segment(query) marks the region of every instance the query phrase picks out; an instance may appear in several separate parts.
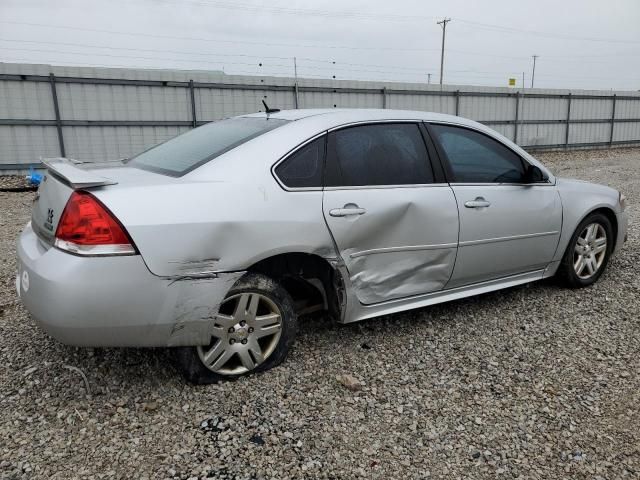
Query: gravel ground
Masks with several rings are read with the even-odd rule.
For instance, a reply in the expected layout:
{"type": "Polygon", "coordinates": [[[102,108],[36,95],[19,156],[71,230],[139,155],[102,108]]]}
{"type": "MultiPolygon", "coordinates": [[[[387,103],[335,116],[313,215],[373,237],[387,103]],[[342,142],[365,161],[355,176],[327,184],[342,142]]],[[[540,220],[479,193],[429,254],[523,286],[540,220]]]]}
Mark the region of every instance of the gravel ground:
{"type": "Polygon", "coordinates": [[[0,175],[0,192],[15,192],[35,190],[37,187],[30,185],[26,178],[26,175],[21,176],[13,175],[0,175]]]}
{"type": "MultiPolygon", "coordinates": [[[[336,325],[321,318],[304,320],[294,351],[283,365],[268,373],[214,386],[196,387],[186,384],[173,366],[168,350],[103,349],[91,350],[66,347],[43,335],[17,301],[14,289],[15,237],[28,218],[32,193],[0,193],[0,476],[7,478],[219,478],[223,479],[286,478],[582,478],[589,479],[640,478],[640,378],[639,230],[632,228],[625,250],[613,260],[606,275],[593,287],[578,291],[565,290],[548,281],[346,326],[336,325]]],[[[640,148],[539,154],[557,174],[610,184],[627,194],[631,222],[638,224],[640,197],[640,148]]]]}

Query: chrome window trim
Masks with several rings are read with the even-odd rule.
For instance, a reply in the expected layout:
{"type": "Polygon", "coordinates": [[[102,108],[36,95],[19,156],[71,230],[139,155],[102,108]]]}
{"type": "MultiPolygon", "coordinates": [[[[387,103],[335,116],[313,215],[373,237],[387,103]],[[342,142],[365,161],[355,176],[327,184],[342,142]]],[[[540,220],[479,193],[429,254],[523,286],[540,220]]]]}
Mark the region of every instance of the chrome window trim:
{"type": "Polygon", "coordinates": [[[548,187],[556,184],[549,181],[544,182],[524,183],[515,183],[511,182],[499,183],[492,183],[488,182],[484,183],[478,182],[455,182],[448,184],[453,187],[458,186],[511,186],[528,187],[539,186],[548,187]]]}
{"type": "Polygon", "coordinates": [[[447,187],[451,186],[447,183],[430,183],[428,184],[410,184],[388,185],[375,185],[353,186],[338,186],[324,187],[324,191],[352,190],[375,189],[389,189],[406,188],[410,188],[441,187],[447,187]]]}
{"type": "Polygon", "coordinates": [[[413,123],[417,124],[426,122],[424,119],[409,119],[405,118],[403,119],[391,119],[369,120],[363,120],[350,122],[329,128],[326,132],[330,132],[355,126],[371,125],[389,123],[413,123]]]}
{"type": "MultiPolygon", "coordinates": [[[[275,172],[275,169],[282,163],[310,143],[327,134],[326,130],[309,138],[296,146],[284,155],[272,165],[270,170],[272,175],[281,188],[286,191],[294,192],[307,191],[305,192],[314,191],[323,191],[323,185],[316,187],[288,187],[281,181],[275,172]]],[[[326,148],[325,150],[325,159],[326,157],[326,148]]],[[[324,169],[324,162],[323,164],[323,171],[324,169]]]]}

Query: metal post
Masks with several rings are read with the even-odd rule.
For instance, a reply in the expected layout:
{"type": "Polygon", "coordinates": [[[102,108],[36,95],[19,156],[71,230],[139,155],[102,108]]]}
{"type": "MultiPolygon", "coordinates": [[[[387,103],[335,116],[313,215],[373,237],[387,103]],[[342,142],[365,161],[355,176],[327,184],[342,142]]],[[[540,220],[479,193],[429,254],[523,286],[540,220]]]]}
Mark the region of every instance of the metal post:
{"type": "Polygon", "coordinates": [[[614,94],[612,100],[613,100],[612,107],[612,114],[611,119],[610,134],[609,145],[611,146],[613,142],[614,130],[615,122],[616,102],[616,94],[614,94]]]}
{"type": "Polygon", "coordinates": [[[56,84],[55,75],[51,72],[49,77],[51,89],[56,123],[57,131],[60,153],[62,157],[66,157],[65,147],[64,143],[62,127],[62,123],[61,119],[56,88],[56,84]]]}
{"type": "Polygon", "coordinates": [[[519,90],[516,94],[515,114],[514,123],[514,138],[513,142],[517,144],[518,135],[518,131],[519,109],[520,95],[519,90]]]}
{"type": "Polygon", "coordinates": [[[382,108],[385,109],[387,108],[387,96],[386,87],[383,87],[382,90],[382,108]]]}
{"type": "Polygon", "coordinates": [[[565,148],[567,148],[569,144],[570,121],[571,107],[571,93],[569,93],[567,97],[568,102],[567,103],[567,113],[566,122],[565,141],[565,148]]]}
{"type": "Polygon", "coordinates": [[[533,55],[533,64],[532,75],[531,84],[531,88],[534,88],[535,70],[536,62],[536,59],[540,56],[536,55],[533,55]]]}
{"type": "Polygon", "coordinates": [[[196,110],[195,99],[194,84],[193,80],[189,80],[189,87],[191,104],[192,122],[192,127],[195,128],[197,127],[197,121],[196,110]]]}
{"type": "Polygon", "coordinates": [[[455,115],[458,116],[459,114],[460,95],[460,91],[456,89],[455,94],[455,115]]]}
{"type": "Polygon", "coordinates": [[[297,66],[297,61],[296,57],[293,58],[294,64],[294,76],[295,80],[294,87],[294,99],[295,109],[299,109],[298,87],[297,66]]]}

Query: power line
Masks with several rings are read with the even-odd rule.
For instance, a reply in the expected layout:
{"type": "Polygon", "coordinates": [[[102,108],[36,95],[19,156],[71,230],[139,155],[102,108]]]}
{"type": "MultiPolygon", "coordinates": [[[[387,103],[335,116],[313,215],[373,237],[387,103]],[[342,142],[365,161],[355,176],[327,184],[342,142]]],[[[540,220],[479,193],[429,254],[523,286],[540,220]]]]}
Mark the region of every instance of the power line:
{"type": "MultiPolygon", "coordinates": [[[[342,18],[377,19],[383,21],[405,21],[412,22],[428,20],[432,20],[437,17],[420,15],[402,15],[387,13],[367,13],[348,11],[334,11],[314,9],[305,9],[286,7],[247,4],[218,0],[204,1],[186,0],[189,3],[209,7],[251,12],[255,13],[259,12],[294,15],[315,16],[342,18]]],[[[534,30],[529,30],[501,25],[484,23],[455,17],[455,20],[475,28],[494,30],[506,33],[536,35],[571,40],[616,43],[640,44],[639,40],[629,40],[605,38],[574,36],[534,30]]],[[[167,3],[172,3],[183,6],[185,0],[179,2],[172,0],[155,0],[167,3]]]]}
{"type": "Polygon", "coordinates": [[[496,31],[504,33],[533,35],[552,38],[557,38],[566,40],[587,41],[609,43],[632,44],[640,44],[640,41],[636,40],[629,40],[605,38],[589,37],[574,36],[563,34],[559,34],[534,30],[529,30],[518,28],[483,23],[456,18],[455,19],[459,22],[477,28],[496,31]]]}
{"type": "MultiPolygon", "coordinates": [[[[278,13],[292,15],[319,16],[341,18],[349,18],[372,19],[415,22],[433,19],[437,17],[418,15],[402,15],[387,13],[367,13],[348,11],[334,11],[314,9],[305,9],[286,7],[259,5],[216,0],[204,1],[187,0],[189,3],[209,7],[252,12],[278,13]]],[[[613,43],[629,43],[636,44],[640,41],[604,38],[586,37],[580,37],[534,30],[525,30],[518,28],[467,20],[456,17],[455,20],[477,28],[500,30],[507,33],[526,34],[584,41],[591,41],[613,43]]],[[[183,4],[184,0],[180,2],[173,0],[156,0],[166,3],[183,4]]]]}
{"type": "MultiPolygon", "coordinates": [[[[94,33],[102,33],[149,38],[161,38],[175,40],[251,45],[277,47],[304,48],[339,50],[360,50],[418,52],[436,51],[440,49],[398,47],[360,47],[340,45],[298,44],[257,42],[242,40],[229,40],[214,38],[191,37],[138,33],[62,25],[56,25],[0,20],[0,24],[21,25],[43,28],[84,31],[94,33]]],[[[458,50],[450,49],[449,52],[465,55],[522,60],[529,58],[525,56],[512,56],[493,54],[483,52],[458,50]]],[[[196,52],[188,52],[180,51],[181,54],[204,55],[208,54],[196,52]]],[[[124,49],[121,47],[101,46],[95,45],[96,48],[124,49]]],[[[291,57],[265,56],[259,56],[265,58],[289,59],[291,57]]],[[[617,56],[639,56],[636,52],[627,54],[617,54],[617,56]]],[[[595,55],[592,57],[596,58],[616,56],[615,53],[606,56],[595,55]]],[[[562,59],[562,56],[549,56],[549,62],[555,58],[562,59]]],[[[592,58],[590,56],[564,57],[565,58],[592,58]]],[[[40,43],[65,44],[61,42],[38,42],[40,43]]],[[[35,43],[34,41],[22,40],[9,40],[11,41],[30,42],[35,43]]],[[[135,49],[142,51],[155,51],[151,49],[135,49]]],[[[79,44],[70,44],[74,46],[84,46],[79,44]]],[[[411,69],[408,67],[397,67],[404,69],[411,69]]],[[[251,57],[258,58],[257,54],[251,57]]],[[[225,56],[223,53],[217,56],[225,56]]],[[[179,51],[172,51],[173,54],[179,51]]],[[[234,56],[229,53],[227,56],[234,56]]]]}
{"type": "MultiPolygon", "coordinates": [[[[189,62],[207,64],[209,65],[222,63],[227,64],[249,66],[261,66],[257,63],[236,62],[220,61],[217,62],[213,61],[178,58],[156,57],[135,56],[123,55],[113,55],[105,53],[79,52],[62,52],[58,50],[43,49],[16,48],[12,47],[8,48],[4,47],[5,50],[10,50],[34,52],[49,53],[56,53],[64,55],[94,56],[107,57],[122,59],[164,60],[178,62],[189,62]]],[[[288,65],[274,64],[274,66],[286,66],[288,65]]]]}
{"type": "MultiPolygon", "coordinates": [[[[262,67],[264,62],[255,61],[255,63],[241,62],[237,62],[225,60],[205,60],[178,58],[123,55],[121,54],[116,55],[105,53],[66,51],[55,50],[51,49],[33,48],[2,47],[3,50],[20,51],[44,53],[55,53],[63,55],[72,55],[94,57],[105,57],[121,59],[148,60],[159,60],[186,63],[194,63],[210,65],[234,65],[262,67]]],[[[333,64],[329,67],[324,67],[312,65],[304,65],[300,68],[315,70],[329,70],[364,73],[391,73],[397,75],[412,76],[416,78],[423,78],[426,71],[422,69],[415,72],[398,72],[394,67],[379,69],[350,68],[341,66],[335,62],[330,62],[333,64]]],[[[289,64],[284,64],[273,63],[268,66],[285,67],[289,67],[289,64]]],[[[292,57],[272,57],[275,58],[282,58],[290,61],[292,57]]]]}
{"type": "MultiPolygon", "coordinates": [[[[56,53],[62,55],[71,55],[91,57],[105,57],[117,59],[152,60],[213,65],[220,68],[226,65],[253,66],[257,68],[278,67],[283,67],[287,69],[286,75],[290,74],[290,64],[257,62],[253,63],[222,60],[204,60],[164,57],[129,55],[114,55],[105,53],[64,51],[48,49],[3,47],[4,50],[44,53],[56,53]]],[[[382,69],[348,68],[348,66],[376,66],[368,64],[353,64],[331,61],[328,67],[298,64],[298,67],[303,70],[330,71],[367,74],[375,73],[390,74],[397,77],[390,81],[396,81],[398,77],[409,77],[421,82],[428,73],[428,69],[415,69],[415,71],[401,72],[394,66],[380,66],[382,69]]],[[[501,78],[512,73],[508,71],[482,71],[471,69],[448,69],[449,75],[453,74],[454,77],[467,77],[472,76],[490,78],[501,78]]],[[[540,76],[571,79],[582,78],[582,75],[569,75],[537,74],[540,76]]],[[[611,77],[590,76],[590,78],[610,80],[611,77]]],[[[272,58],[291,61],[293,57],[274,57],[272,58]]],[[[322,62],[330,62],[324,60],[310,59],[301,59],[307,61],[322,62]]],[[[327,78],[328,74],[316,76],[320,78],[327,78]]],[[[127,68],[136,68],[132,65],[123,65],[127,68]]],[[[28,59],[24,61],[33,61],[28,59]]],[[[262,58],[258,56],[254,58],[262,58]]]]}
{"type": "Polygon", "coordinates": [[[171,0],[154,0],[157,2],[174,4],[182,6],[185,3],[207,7],[218,8],[255,13],[266,13],[309,16],[372,20],[397,21],[414,21],[428,18],[435,19],[435,17],[401,15],[389,13],[367,13],[352,11],[334,11],[314,9],[304,9],[287,7],[247,4],[233,2],[223,1],[171,0]]]}
{"type": "MultiPolygon", "coordinates": [[[[481,73],[469,72],[467,73],[449,74],[449,77],[455,77],[457,85],[468,84],[475,85],[482,84],[495,87],[495,83],[489,78],[503,78],[503,74],[482,75],[481,73]],[[479,79],[471,81],[470,77],[479,79]]],[[[227,75],[231,76],[236,75],[247,75],[261,78],[270,76],[275,77],[290,77],[291,73],[290,65],[285,70],[273,70],[258,72],[254,70],[235,70],[227,75]]],[[[62,64],[54,61],[47,61],[45,64],[65,66],[71,65],[82,66],[89,68],[136,68],[131,65],[119,64],[104,64],[93,62],[77,62],[65,60],[62,64]]],[[[304,73],[298,78],[308,78],[330,80],[327,75],[304,73]]],[[[6,58],[5,60],[11,62],[22,62],[30,64],[41,62],[34,62],[33,59],[19,58],[6,58]]],[[[389,82],[398,82],[398,78],[378,78],[374,81],[389,82]]],[[[618,88],[635,89],[636,83],[639,79],[629,79],[629,81],[634,83],[624,87],[618,88]]],[[[152,70],[167,70],[167,67],[137,67],[152,70]]],[[[362,79],[345,76],[340,80],[353,80],[357,81],[362,79]]],[[[577,77],[560,77],[553,75],[546,76],[557,78],[579,78],[577,77]]],[[[417,80],[407,83],[422,83],[424,76],[422,79],[417,80]]]]}
{"type": "MultiPolygon", "coordinates": [[[[93,48],[130,51],[139,52],[172,53],[184,55],[192,55],[212,57],[242,57],[260,59],[272,59],[285,60],[289,61],[293,57],[272,56],[264,55],[234,54],[230,54],[206,52],[199,52],[180,50],[151,49],[141,48],[119,47],[108,45],[82,44],[66,42],[46,41],[23,40],[0,38],[0,42],[25,43],[30,44],[53,45],[69,46],[85,48],[93,48]]],[[[324,63],[334,65],[338,63],[342,65],[371,67],[390,68],[401,70],[405,70],[423,72],[424,68],[398,66],[392,65],[367,64],[344,62],[339,62],[333,60],[305,57],[296,57],[300,60],[318,63],[324,63]]]]}
{"type": "Polygon", "coordinates": [[[94,33],[102,33],[131,36],[135,37],[158,38],[173,40],[185,40],[189,41],[238,44],[280,47],[305,48],[348,50],[362,50],[379,51],[383,50],[394,51],[414,51],[418,52],[431,51],[439,51],[437,49],[399,47],[362,47],[331,45],[307,44],[273,43],[259,41],[229,40],[214,38],[192,37],[153,34],[137,32],[134,33],[114,30],[90,28],[65,25],[58,25],[11,21],[0,20],[0,23],[7,24],[22,25],[45,28],[82,31],[94,33]]]}

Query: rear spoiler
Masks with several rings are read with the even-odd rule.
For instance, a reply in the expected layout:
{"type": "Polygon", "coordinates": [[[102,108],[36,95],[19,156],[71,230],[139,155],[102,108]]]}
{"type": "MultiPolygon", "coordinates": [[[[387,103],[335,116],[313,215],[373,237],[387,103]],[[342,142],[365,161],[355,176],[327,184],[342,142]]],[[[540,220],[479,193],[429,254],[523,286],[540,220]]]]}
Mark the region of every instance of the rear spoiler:
{"type": "Polygon", "coordinates": [[[108,178],[100,176],[80,167],[84,162],[74,160],[62,157],[45,159],[44,158],[43,163],[51,174],[61,179],[70,186],[75,189],[85,188],[117,184],[117,182],[108,178]]]}

